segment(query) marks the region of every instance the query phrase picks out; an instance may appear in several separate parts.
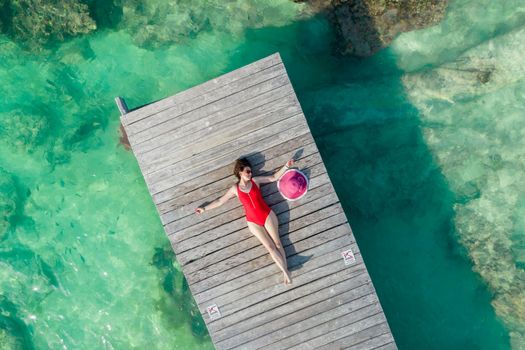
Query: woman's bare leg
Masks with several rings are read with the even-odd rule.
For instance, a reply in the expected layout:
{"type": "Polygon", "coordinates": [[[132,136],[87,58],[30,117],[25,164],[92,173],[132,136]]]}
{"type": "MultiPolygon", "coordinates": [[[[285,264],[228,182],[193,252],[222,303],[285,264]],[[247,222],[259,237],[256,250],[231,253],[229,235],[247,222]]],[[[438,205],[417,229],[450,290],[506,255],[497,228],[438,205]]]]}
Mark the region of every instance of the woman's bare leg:
{"type": "Polygon", "coordinates": [[[278,219],[275,213],[271,210],[267,218],[264,226],[266,230],[272,239],[276,247],[280,253],[284,261],[284,266],[286,271],[283,271],[286,283],[292,283],[291,276],[288,270],[287,265],[286,253],[283,247],[281,242],[280,237],[278,230],[278,219]]]}
{"type": "Polygon", "coordinates": [[[284,249],[280,240],[280,237],[278,231],[278,219],[276,215],[272,210],[268,216],[267,218],[264,226],[266,230],[272,239],[276,247],[285,261],[285,267],[287,267],[286,256],[285,250],[284,249]]]}
{"type": "Polygon", "coordinates": [[[269,252],[272,258],[278,266],[285,274],[289,274],[285,266],[285,262],[279,251],[276,247],[271,237],[266,232],[264,227],[251,222],[247,222],[250,232],[256,236],[263,245],[269,252]]]}

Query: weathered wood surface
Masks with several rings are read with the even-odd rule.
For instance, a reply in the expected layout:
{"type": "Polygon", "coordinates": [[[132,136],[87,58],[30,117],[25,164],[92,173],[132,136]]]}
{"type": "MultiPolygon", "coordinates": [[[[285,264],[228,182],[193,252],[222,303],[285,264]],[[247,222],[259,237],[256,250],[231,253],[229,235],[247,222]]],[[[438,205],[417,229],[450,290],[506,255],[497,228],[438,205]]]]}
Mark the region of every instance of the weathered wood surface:
{"type": "Polygon", "coordinates": [[[120,117],[166,232],[215,345],[219,349],[397,349],[394,340],[358,247],[310,131],[279,54],[277,53],[172,96],[131,111],[120,117]],[[235,180],[232,174],[233,161],[246,155],[252,163],[255,175],[272,173],[293,156],[297,167],[308,175],[310,182],[307,195],[295,202],[284,201],[274,183],[261,185],[263,196],[279,218],[279,231],[289,267],[300,266],[292,272],[293,286],[284,287],[282,273],[259,241],[247,229],[243,208],[237,197],[220,207],[196,216],[195,207],[220,197],[235,180]],[[355,254],[355,262],[349,265],[344,264],[341,252],[349,249],[355,254]],[[219,307],[222,316],[211,320],[206,308],[214,303],[219,307]]]}

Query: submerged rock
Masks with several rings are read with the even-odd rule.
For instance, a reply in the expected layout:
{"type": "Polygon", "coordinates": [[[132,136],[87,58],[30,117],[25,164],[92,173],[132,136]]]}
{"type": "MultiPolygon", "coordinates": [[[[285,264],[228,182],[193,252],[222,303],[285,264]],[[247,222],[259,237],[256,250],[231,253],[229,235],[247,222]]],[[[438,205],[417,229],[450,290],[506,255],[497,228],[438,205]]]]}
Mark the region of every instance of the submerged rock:
{"type": "Polygon", "coordinates": [[[340,49],[342,53],[365,57],[370,56],[390,44],[394,37],[399,33],[432,26],[440,22],[444,15],[448,0],[309,0],[308,2],[316,9],[325,11],[330,19],[335,24],[340,38],[340,49]]]}
{"type": "Polygon", "coordinates": [[[87,5],[78,1],[64,0],[57,0],[53,1],[45,0],[0,0],[0,8],[3,19],[2,31],[6,32],[15,38],[33,45],[39,45],[44,44],[52,40],[63,40],[67,37],[87,33],[96,29],[96,23],[89,15],[89,11],[87,5]]]}
{"type": "Polygon", "coordinates": [[[5,296],[0,294],[0,349],[4,350],[13,350],[34,349],[35,347],[32,341],[30,327],[24,322],[21,311],[18,306],[5,296]]]}
{"type": "Polygon", "coordinates": [[[49,135],[51,130],[50,121],[44,115],[28,113],[21,109],[16,109],[2,115],[3,119],[0,128],[0,136],[7,146],[14,152],[22,152],[32,154],[36,152],[41,146],[45,144],[49,135]]]}
{"type": "Polygon", "coordinates": [[[2,349],[10,349],[14,350],[23,349],[23,347],[20,341],[5,330],[0,328],[0,344],[2,345],[2,349]]]}
{"type": "Polygon", "coordinates": [[[6,235],[11,225],[11,218],[15,215],[18,197],[15,184],[12,175],[0,167],[0,211],[1,215],[0,226],[0,241],[6,235]]]}
{"type": "MultiPolygon", "coordinates": [[[[512,349],[524,349],[525,329],[525,257],[525,141],[525,65],[521,59],[525,46],[525,28],[521,27],[503,34],[493,29],[496,25],[487,25],[489,31],[494,31],[490,40],[481,41],[476,46],[466,41],[464,47],[469,48],[455,57],[450,57],[443,63],[405,74],[402,79],[408,98],[418,110],[425,139],[457,200],[454,206],[456,227],[460,243],[466,247],[474,269],[486,283],[493,296],[492,304],[498,316],[502,319],[510,334],[512,349]]],[[[438,56],[442,50],[447,50],[447,38],[438,30],[431,36],[426,36],[425,40],[442,40],[446,42],[432,51],[427,51],[426,56],[438,56]]],[[[479,27],[485,26],[485,19],[475,19],[482,23],[479,27]]],[[[407,50],[419,42],[411,42],[407,50]]],[[[512,23],[511,18],[504,21],[512,23]]]]}

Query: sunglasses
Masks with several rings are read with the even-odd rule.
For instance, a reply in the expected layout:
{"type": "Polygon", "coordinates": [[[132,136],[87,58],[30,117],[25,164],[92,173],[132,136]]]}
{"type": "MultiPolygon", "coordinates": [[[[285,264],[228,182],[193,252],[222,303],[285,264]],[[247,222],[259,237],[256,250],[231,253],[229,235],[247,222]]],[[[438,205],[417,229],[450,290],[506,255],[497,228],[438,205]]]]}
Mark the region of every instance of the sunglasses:
{"type": "Polygon", "coordinates": [[[246,174],[250,174],[253,172],[249,169],[245,169],[244,171],[246,174]]]}

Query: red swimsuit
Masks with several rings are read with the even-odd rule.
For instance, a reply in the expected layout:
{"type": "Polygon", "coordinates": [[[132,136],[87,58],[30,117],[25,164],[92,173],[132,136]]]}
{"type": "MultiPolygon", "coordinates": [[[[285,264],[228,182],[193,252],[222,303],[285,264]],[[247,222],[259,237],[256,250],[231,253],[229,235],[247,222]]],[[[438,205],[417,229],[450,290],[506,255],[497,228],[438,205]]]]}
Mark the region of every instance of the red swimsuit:
{"type": "Polygon", "coordinates": [[[250,179],[252,185],[250,191],[247,193],[240,190],[238,183],[237,185],[238,195],[239,199],[243,205],[245,210],[246,216],[247,221],[255,223],[259,225],[264,226],[266,219],[270,213],[271,209],[266,203],[263,198],[260,190],[253,180],[254,179],[250,179]]]}

